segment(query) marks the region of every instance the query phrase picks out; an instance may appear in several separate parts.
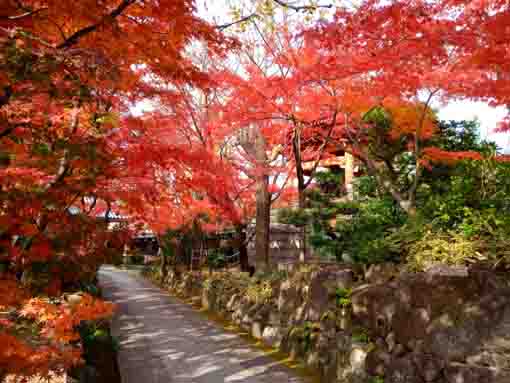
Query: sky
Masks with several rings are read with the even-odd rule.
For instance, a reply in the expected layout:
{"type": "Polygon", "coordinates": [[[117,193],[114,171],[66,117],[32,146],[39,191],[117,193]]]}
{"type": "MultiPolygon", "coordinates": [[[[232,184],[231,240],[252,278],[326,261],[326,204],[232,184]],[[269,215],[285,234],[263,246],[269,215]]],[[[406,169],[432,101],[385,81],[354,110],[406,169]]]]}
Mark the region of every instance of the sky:
{"type": "Polygon", "coordinates": [[[470,120],[475,118],[479,120],[480,124],[480,135],[482,139],[487,139],[491,141],[495,141],[498,145],[505,153],[510,154],[510,132],[504,133],[494,133],[497,123],[503,120],[508,112],[504,107],[495,108],[490,106],[486,103],[482,102],[464,101],[449,102],[446,106],[439,107],[439,118],[443,120],[470,120]]]}

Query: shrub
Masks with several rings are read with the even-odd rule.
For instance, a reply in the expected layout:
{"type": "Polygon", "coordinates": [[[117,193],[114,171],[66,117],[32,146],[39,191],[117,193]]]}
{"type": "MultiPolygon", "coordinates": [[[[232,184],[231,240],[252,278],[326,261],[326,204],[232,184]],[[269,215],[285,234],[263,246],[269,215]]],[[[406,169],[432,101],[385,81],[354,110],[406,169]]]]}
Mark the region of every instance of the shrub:
{"type": "Polygon", "coordinates": [[[258,303],[264,303],[270,300],[271,296],[272,298],[273,290],[270,281],[259,281],[249,285],[246,291],[246,295],[251,302],[258,303]]]}
{"type": "Polygon", "coordinates": [[[323,171],[315,173],[315,180],[319,186],[320,190],[324,193],[333,196],[338,196],[344,194],[343,177],[344,179],[343,173],[328,171],[323,171]]]}
{"type": "Polygon", "coordinates": [[[395,229],[399,227],[405,222],[406,216],[394,202],[388,199],[369,199],[359,205],[359,211],[350,219],[344,219],[338,220],[335,230],[342,253],[347,252],[354,261],[368,264],[394,260],[400,256],[400,250],[394,241],[388,235],[395,229]]]}
{"type": "Polygon", "coordinates": [[[352,302],[351,300],[352,290],[348,288],[337,288],[335,293],[336,297],[336,303],[338,307],[346,308],[351,306],[352,302]]]}
{"type": "Polygon", "coordinates": [[[224,268],[226,265],[226,258],[223,249],[212,249],[208,251],[207,260],[207,265],[211,268],[224,268]]]}
{"type": "Polygon", "coordinates": [[[480,260],[482,256],[477,250],[477,243],[465,237],[462,233],[454,232],[439,232],[430,230],[425,233],[421,239],[417,241],[411,246],[408,260],[408,264],[411,269],[417,271],[421,271],[434,264],[438,263],[452,265],[459,265],[480,260]]]}
{"type": "Polygon", "coordinates": [[[377,196],[377,187],[378,189],[377,183],[374,177],[366,176],[362,176],[355,179],[353,184],[354,194],[359,198],[368,198],[366,197],[372,198],[377,196]]]}
{"type": "Polygon", "coordinates": [[[278,222],[285,224],[289,224],[297,226],[302,226],[306,225],[309,221],[310,217],[310,213],[304,209],[292,208],[281,208],[277,214],[277,218],[278,222]]]}
{"type": "Polygon", "coordinates": [[[129,258],[129,263],[133,265],[143,265],[145,259],[143,255],[131,255],[129,258]]]}

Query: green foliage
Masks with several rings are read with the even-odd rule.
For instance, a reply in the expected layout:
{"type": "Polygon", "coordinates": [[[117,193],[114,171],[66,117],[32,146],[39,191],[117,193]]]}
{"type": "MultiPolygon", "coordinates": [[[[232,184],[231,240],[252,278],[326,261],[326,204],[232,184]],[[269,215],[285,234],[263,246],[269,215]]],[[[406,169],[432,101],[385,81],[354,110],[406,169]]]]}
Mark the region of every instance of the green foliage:
{"type": "Polygon", "coordinates": [[[306,322],[304,323],[302,336],[301,339],[301,343],[303,347],[305,353],[309,351],[311,349],[313,337],[313,334],[319,332],[320,329],[318,324],[311,322],[306,322]]]}
{"type": "Polygon", "coordinates": [[[362,263],[375,263],[393,260],[399,256],[399,249],[394,247],[394,243],[385,237],[392,231],[390,230],[401,226],[406,221],[406,216],[392,200],[388,199],[370,199],[359,204],[359,212],[350,218],[338,219],[336,225],[335,232],[342,247],[340,251],[348,253],[354,261],[362,263]]]}
{"type": "Polygon", "coordinates": [[[338,307],[345,308],[350,307],[352,303],[351,299],[352,291],[351,289],[347,288],[337,288],[335,293],[336,297],[336,303],[338,307]]]}
{"type": "Polygon", "coordinates": [[[399,157],[407,152],[407,144],[408,138],[404,135],[397,137],[390,134],[393,126],[393,117],[391,112],[379,106],[377,106],[368,111],[363,118],[364,121],[372,125],[372,129],[368,130],[366,146],[369,154],[371,158],[377,161],[383,161],[388,163],[392,163],[399,160],[399,157]]]}
{"type": "Polygon", "coordinates": [[[140,265],[144,264],[144,256],[142,255],[132,255],[127,259],[129,259],[129,263],[133,265],[140,265]]]}
{"type": "Polygon", "coordinates": [[[118,339],[112,335],[106,323],[98,322],[83,322],[79,327],[80,338],[84,348],[85,353],[84,354],[86,361],[91,356],[98,347],[103,348],[111,348],[115,353],[120,349],[120,343],[118,339]]]}
{"type": "Polygon", "coordinates": [[[331,196],[338,196],[342,194],[344,190],[343,181],[344,183],[344,177],[343,172],[321,171],[314,174],[315,181],[319,186],[321,192],[331,196]]]}
{"type": "Polygon", "coordinates": [[[278,281],[282,281],[289,278],[289,272],[286,270],[260,270],[262,271],[257,271],[254,276],[257,280],[262,281],[268,281],[273,282],[278,281]]]}
{"type": "Polygon", "coordinates": [[[375,376],[370,379],[369,383],[383,383],[385,382],[383,377],[379,376],[375,376]]]}
{"type": "Polygon", "coordinates": [[[270,281],[258,281],[249,285],[246,291],[246,295],[251,302],[258,303],[265,303],[269,301],[273,294],[273,290],[270,281]]]}
{"type": "MultiPolygon", "coordinates": [[[[496,160],[496,144],[479,139],[479,126],[477,121],[449,121],[439,123],[439,134],[424,144],[450,151],[474,151],[482,154],[482,160],[466,160],[445,164],[432,164],[424,169],[417,195],[417,216],[409,217],[378,185],[372,176],[363,176],[355,179],[354,190],[357,200],[353,202],[339,202],[332,186],[341,182],[342,173],[323,172],[317,173],[317,182],[320,187],[307,191],[307,210],[290,209],[280,213],[286,222],[302,225],[309,221],[311,227],[309,241],[316,254],[368,264],[389,261],[408,261],[412,270],[421,270],[432,263],[461,264],[483,260],[493,263],[510,260],[509,240],[510,236],[510,164],[496,160]]],[[[392,162],[396,174],[396,184],[403,190],[408,190],[415,170],[415,158],[398,142],[391,141],[387,134],[391,124],[391,115],[379,108],[375,108],[365,115],[365,120],[377,126],[369,140],[370,151],[381,160],[392,162]]]]}
{"type": "Polygon", "coordinates": [[[421,189],[420,198],[422,214],[430,220],[436,228],[443,230],[454,229],[461,231],[469,237],[484,235],[494,235],[496,231],[505,230],[508,226],[508,214],[510,210],[510,164],[496,161],[492,155],[480,161],[464,161],[449,170],[448,174],[436,179],[429,179],[427,184],[421,189]]]}
{"type": "Polygon", "coordinates": [[[226,259],[224,249],[210,249],[207,254],[207,264],[209,267],[218,269],[219,268],[224,268],[226,265],[226,259]]]}
{"type": "Polygon", "coordinates": [[[377,196],[378,185],[374,177],[366,176],[361,176],[356,178],[353,182],[353,189],[354,193],[357,197],[361,199],[369,197],[373,198],[377,196]]]}
{"type": "Polygon", "coordinates": [[[494,150],[496,146],[493,142],[489,142],[481,139],[479,134],[480,130],[480,125],[478,120],[466,120],[458,121],[451,120],[447,121],[440,121],[438,125],[438,133],[430,140],[428,144],[438,147],[441,149],[451,151],[474,151],[484,153],[494,150]]]}
{"type": "Polygon", "coordinates": [[[353,342],[365,343],[369,343],[370,341],[370,337],[366,329],[360,328],[356,328],[351,335],[351,338],[353,342]]]}
{"type": "MultiPolygon", "coordinates": [[[[365,177],[362,183],[366,185],[366,191],[364,199],[357,201],[338,201],[335,194],[327,193],[320,189],[312,189],[307,194],[309,208],[305,210],[293,209],[280,211],[280,221],[297,224],[311,223],[311,231],[309,237],[309,243],[320,256],[331,256],[341,260],[345,253],[356,262],[367,263],[375,263],[394,259],[400,255],[396,238],[385,238],[392,230],[401,226],[406,221],[406,216],[394,202],[391,198],[379,198],[369,197],[369,194],[375,195],[375,184],[371,182],[369,177],[365,177]]],[[[338,174],[323,172],[319,174],[321,180],[338,182],[338,174]]]]}
{"type": "Polygon", "coordinates": [[[505,214],[501,214],[501,211],[497,210],[494,208],[490,208],[482,210],[477,210],[468,208],[464,208],[462,220],[458,226],[460,230],[466,237],[471,238],[478,236],[494,236],[498,234],[498,232],[504,234],[508,234],[510,222],[510,217],[505,214]]]}
{"type": "Polygon", "coordinates": [[[306,353],[311,349],[313,342],[314,335],[320,331],[320,327],[318,323],[317,323],[307,321],[303,323],[303,325],[298,327],[294,327],[291,331],[291,337],[296,337],[304,353],[306,353]]]}
{"type": "Polygon", "coordinates": [[[310,217],[310,213],[306,209],[290,208],[283,208],[278,211],[277,215],[277,219],[279,223],[289,224],[297,226],[302,226],[306,225],[309,221],[310,217]]]}
{"type": "MultiPolygon", "coordinates": [[[[479,127],[476,121],[451,121],[439,123],[440,134],[426,144],[450,151],[474,151],[482,154],[483,160],[468,160],[447,164],[432,164],[431,168],[425,168],[417,197],[418,216],[409,219],[379,190],[374,177],[366,176],[356,179],[355,193],[359,200],[359,210],[350,218],[341,216],[334,231],[334,241],[327,241],[323,236],[313,243],[324,248],[334,245],[336,253],[348,253],[354,261],[366,263],[408,259],[412,269],[420,270],[430,263],[441,262],[449,264],[457,264],[485,260],[496,263],[509,258],[508,251],[504,250],[510,234],[510,164],[496,160],[496,145],[480,139],[478,135],[479,127]]],[[[401,153],[395,160],[400,173],[413,172],[413,154],[401,153]]],[[[369,119],[384,128],[384,117],[374,111],[369,119]]],[[[408,181],[405,176],[397,181],[403,185],[408,181]]]]}

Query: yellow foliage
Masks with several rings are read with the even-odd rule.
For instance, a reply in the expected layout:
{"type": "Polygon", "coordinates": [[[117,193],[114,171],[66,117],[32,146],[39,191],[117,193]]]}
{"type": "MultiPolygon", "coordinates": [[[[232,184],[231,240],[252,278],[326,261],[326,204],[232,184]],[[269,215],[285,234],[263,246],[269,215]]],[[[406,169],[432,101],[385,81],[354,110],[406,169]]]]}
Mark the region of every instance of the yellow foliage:
{"type": "Polygon", "coordinates": [[[460,265],[480,260],[482,256],[477,251],[476,243],[464,237],[462,234],[453,232],[449,233],[441,233],[429,231],[422,238],[411,246],[408,261],[409,267],[415,271],[422,271],[435,264],[460,265]]]}

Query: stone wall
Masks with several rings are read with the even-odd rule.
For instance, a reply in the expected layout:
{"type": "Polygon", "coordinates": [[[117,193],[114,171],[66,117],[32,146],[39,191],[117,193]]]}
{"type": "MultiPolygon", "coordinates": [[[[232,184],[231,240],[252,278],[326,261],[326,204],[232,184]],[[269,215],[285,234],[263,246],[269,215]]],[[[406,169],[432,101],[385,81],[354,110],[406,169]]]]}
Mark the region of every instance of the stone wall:
{"type": "Polygon", "coordinates": [[[216,274],[206,279],[201,274],[170,275],[164,283],[172,292],[180,295],[236,324],[269,346],[278,348],[295,359],[301,360],[320,374],[321,382],[362,383],[510,383],[510,290],[506,279],[488,271],[478,270],[454,270],[445,268],[422,274],[408,274],[391,265],[376,266],[364,271],[336,265],[319,268],[310,268],[289,273],[273,273],[257,279],[242,275],[216,274]]]}
{"type": "MultiPolygon", "coordinates": [[[[298,263],[301,249],[300,234],[300,229],[292,225],[272,223],[270,228],[269,257],[270,261],[275,265],[292,265],[298,263]]],[[[307,247],[307,263],[329,263],[336,262],[336,258],[327,259],[323,256],[316,255],[312,246],[308,242],[307,247]]],[[[255,238],[254,234],[255,226],[250,226],[247,232],[247,236],[252,239],[248,243],[248,254],[250,263],[258,266],[255,254],[255,238]]],[[[275,217],[272,221],[276,221],[275,217]]]]}
{"type": "MultiPolygon", "coordinates": [[[[275,263],[280,263],[295,262],[299,260],[300,245],[299,238],[299,230],[293,226],[273,223],[270,229],[270,236],[269,247],[270,259],[275,263]]],[[[256,264],[255,249],[254,225],[248,228],[247,236],[252,239],[248,243],[248,254],[251,264],[256,264]]]]}

